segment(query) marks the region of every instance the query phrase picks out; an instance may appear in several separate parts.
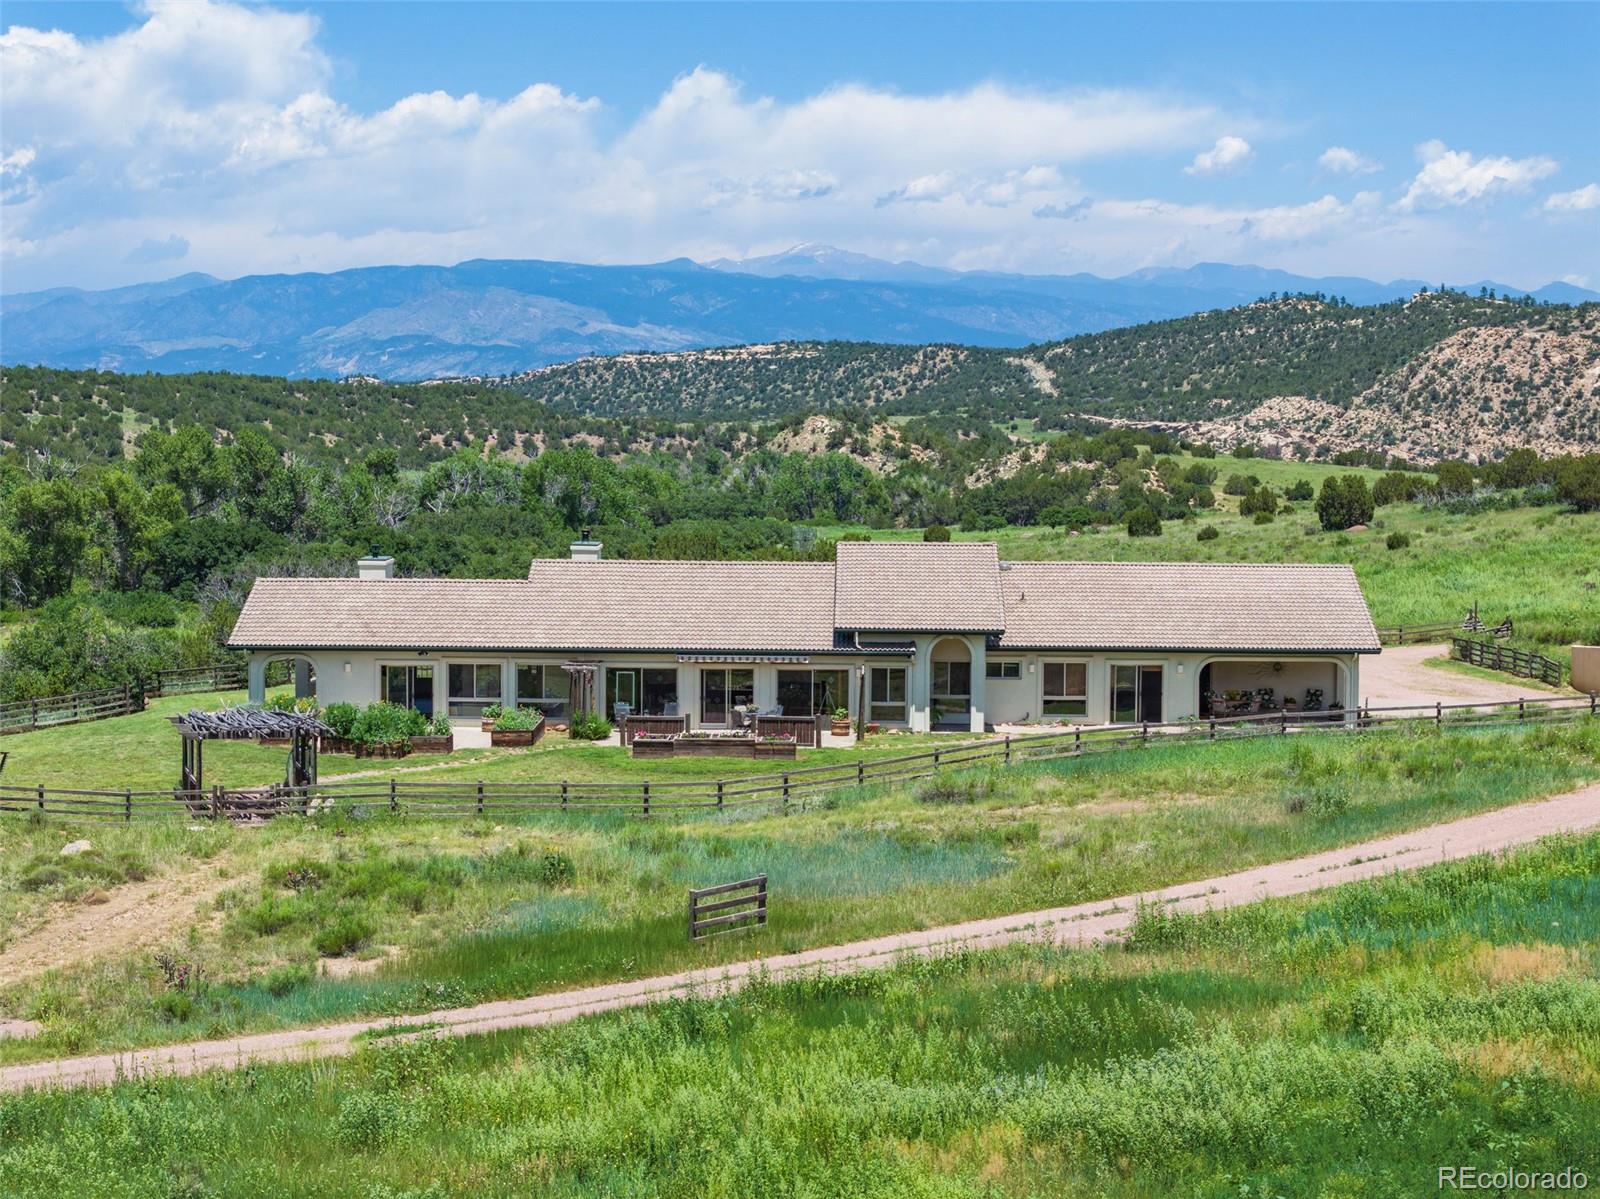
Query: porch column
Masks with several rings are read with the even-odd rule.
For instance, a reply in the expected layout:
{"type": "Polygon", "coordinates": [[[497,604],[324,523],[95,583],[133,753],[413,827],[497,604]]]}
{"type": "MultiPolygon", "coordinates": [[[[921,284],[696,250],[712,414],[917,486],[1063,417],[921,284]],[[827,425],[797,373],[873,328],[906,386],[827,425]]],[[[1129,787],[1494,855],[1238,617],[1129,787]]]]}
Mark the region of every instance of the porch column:
{"type": "Polygon", "coordinates": [[[970,662],[970,732],[978,734],[984,733],[986,724],[985,712],[986,704],[986,665],[987,637],[981,634],[969,639],[970,662]]]}
{"type": "Polygon", "coordinates": [[[698,695],[695,689],[696,677],[693,665],[681,664],[677,665],[677,686],[679,714],[686,718],[686,728],[697,728],[701,726],[698,716],[698,695]]]}
{"type": "Polygon", "coordinates": [[[931,732],[931,653],[935,638],[918,638],[915,642],[915,653],[908,664],[907,681],[907,695],[909,726],[913,732],[931,732]]]}
{"type": "Polygon", "coordinates": [[[294,677],[295,695],[297,699],[309,698],[313,693],[312,686],[312,663],[307,659],[297,657],[294,661],[294,677]]]}
{"type": "Polygon", "coordinates": [[[258,654],[252,654],[247,664],[247,676],[248,702],[253,705],[261,705],[265,703],[265,679],[267,660],[265,656],[258,654]]]}

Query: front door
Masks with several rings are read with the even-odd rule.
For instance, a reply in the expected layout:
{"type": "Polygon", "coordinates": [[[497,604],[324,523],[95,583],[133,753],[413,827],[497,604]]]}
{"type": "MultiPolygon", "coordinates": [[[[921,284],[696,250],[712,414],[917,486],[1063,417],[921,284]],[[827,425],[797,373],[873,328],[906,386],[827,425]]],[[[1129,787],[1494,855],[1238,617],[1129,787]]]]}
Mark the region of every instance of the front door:
{"type": "Polygon", "coordinates": [[[1160,723],[1162,716],[1163,686],[1163,668],[1159,665],[1113,665],[1110,669],[1110,719],[1112,723],[1160,723]]]}
{"type": "Polygon", "coordinates": [[[638,701],[639,680],[637,670],[614,669],[607,670],[608,700],[614,719],[618,704],[626,704],[631,713],[638,713],[640,709],[638,701]]]}

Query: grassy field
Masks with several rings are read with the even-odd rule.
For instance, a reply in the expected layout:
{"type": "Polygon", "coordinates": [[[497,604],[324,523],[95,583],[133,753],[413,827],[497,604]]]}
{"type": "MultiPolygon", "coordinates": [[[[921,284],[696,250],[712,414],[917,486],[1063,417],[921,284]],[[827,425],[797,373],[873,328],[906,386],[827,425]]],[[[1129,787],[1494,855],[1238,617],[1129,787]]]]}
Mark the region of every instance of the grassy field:
{"type": "MultiPolygon", "coordinates": [[[[1166,522],[1159,538],[1130,538],[1120,527],[1074,534],[1034,526],[978,533],[952,532],[956,539],[996,540],[1003,558],[1026,560],[1341,562],[1353,564],[1376,623],[1384,626],[1460,619],[1476,601],[1485,622],[1496,623],[1509,614],[1517,626],[1515,644],[1569,660],[1571,644],[1600,641],[1600,514],[1577,514],[1550,507],[1455,515],[1409,503],[1380,508],[1371,527],[1363,532],[1330,534],[1321,531],[1311,504],[1303,502],[1265,526],[1238,515],[1236,498],[1219,496],[1220,508],[1193,521],[1166,522]],[[1385,539],[1395,531],[1411,537],[1407,549],[1388,550],[1385,539]],[[1199,542],[1195,534],[1207,524],[1218,529],[1218,539],[1199,542]]],[[[868,530],[840,527],[822,531],[828,537],[855,530],[883,540],[920,539],[921,530],[868,530]]],[[[1252,460],[1236,464],[1266,478],[1267,461],[1252,460]]],[[[1309,465],[1275,463],[1293,474],[1309,465]]]]}
{"type": "Polygon", "coordinates": [[[66,1195],[662,1196],[668,1198],[884,1196],[929,1199],[1344,1196],[1405,1197],[1437,1191],[1439,1165],[1600,1174],[1600,981],[1600,837],[1548,841],[1498,861],[1479,859],[1207,917],[1142,918],[1129,946],[1081,953],[1031,946],[920,961],[869,975],[802,980],[466,1041],[375,1042],[350,1059],[8,1098],[0,1108],[0,1190],[19,1199],[66,1195]]]}
{"type": "Polygon", "coordinates": [[[908,788],[876,788],[782,808],[651,821],[619,814],[541,814],[516,820],[412,821],[358,810],[255,827],[96,825],[92,852],[63,860],[60,844],[81,832],[15,817],[0,823],[0,962],[12,982],[0,992],[0,1013],[44,1021],[41,1038],[0,1043],[0,1058],[12,1060],[517,995],[1123,894],[1302,854],[1558,791],[1600,776],[1600,723],[1586,722],[1502,735],[1405,727],[1337,738],[1275,738],[1201,746],[1168,746],[960,775],[908,788]],[[763,931],[691,946],[683,936],[684,889],[764,873],[772,879],[772,923],[763,931]],[[91,965],[74,940],[65,959],[41,953],[37,940],[126,888],[149,888],[133,950],[114,940],[91,965]],[[171,987],[153,954],[160,952],[198,969],[201,985],[171,987]],[[341,975],[364,956],[372,972],[341,975]]]}

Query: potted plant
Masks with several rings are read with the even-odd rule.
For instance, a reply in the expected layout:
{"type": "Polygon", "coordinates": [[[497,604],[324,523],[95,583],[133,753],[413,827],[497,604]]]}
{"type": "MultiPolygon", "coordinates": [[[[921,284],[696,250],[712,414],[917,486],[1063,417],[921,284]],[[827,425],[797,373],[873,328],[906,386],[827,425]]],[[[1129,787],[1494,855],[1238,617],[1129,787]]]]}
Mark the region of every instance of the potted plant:
{"type": "Polygon", "coordinates": [[[830,732],[837,736],[848,736],[852,730],[851,720],[848,708],[844,707],[839,707],[832,712],[830,720],[830,732]]]}
{"type": "Polygon", "coordinates": [[[505,710],[501,704],[495,703],[484,707],[481,713],[481,730],[485,732],[492,732],[498,719],[503,715],[505,710]]]}
{"type": "Polygon", "coordinates": [[[453,753],[453,729],[447,716],[440,714],[428,720],[424,732],[411,738],[412,748],[416,753],[453,753]]]}
{"type": "Polygon", "coordinates": [[[492,747],[524,747],[533,745],[543,734],[543,713],[536,709],[511,709],[503,709],[496,719],[490,734],[492,747]]]}

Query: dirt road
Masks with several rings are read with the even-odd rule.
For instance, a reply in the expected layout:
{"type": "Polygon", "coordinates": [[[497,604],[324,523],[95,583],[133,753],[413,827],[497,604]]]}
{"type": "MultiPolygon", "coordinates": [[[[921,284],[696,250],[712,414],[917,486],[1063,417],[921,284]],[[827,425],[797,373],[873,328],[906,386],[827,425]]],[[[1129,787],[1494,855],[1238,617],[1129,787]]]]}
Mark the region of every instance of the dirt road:
{"type": "Polygon", "coordinates": [[[1554,833],[1600,828],[1600,783],[1567,794],[1325,852],[1148,893],[1019,914],[751,960],[727,966],[427,1013],[399,1020],[371,1020],[0,1068],[0,1092],[33,1086],[102,1084],[137,1074],[187,1074],[207,1069],[236,1067],[253,1060],[291,1060],[346,1054],[354,1050],[362,1033],[416,1027],[414,1035],[464,1035],[562,1022],[589,1014],[690,994],[734,988],[763,971],[772,978],[807,972],[841,973],[890,965],[904,954],[931,955],[951,949],[996,946],[1024,940],[1047,939],[1064,944],[1085,944],[1123,934],[1140,901],[1166,903],[1185,911],[1234,906],[1270,897],[1293,895],[1379,875],[1520,845],[1554,833]]]}
{"type": "Polygon", "coordinates": [[[1479,678],[1456,670],[1426,665],[1428,659],[1448,657],[1448,648],[1436,645],[1386,647],[1379,655],[1363,657],[1360,666],[1360,690],[1363,703],[1370,707],[1420,705],[1435,703],[1513,702],[1520,697],[1534,698],[1553,694],[1549,689],[1508,677],[1505,682],[1479,678]]]}

